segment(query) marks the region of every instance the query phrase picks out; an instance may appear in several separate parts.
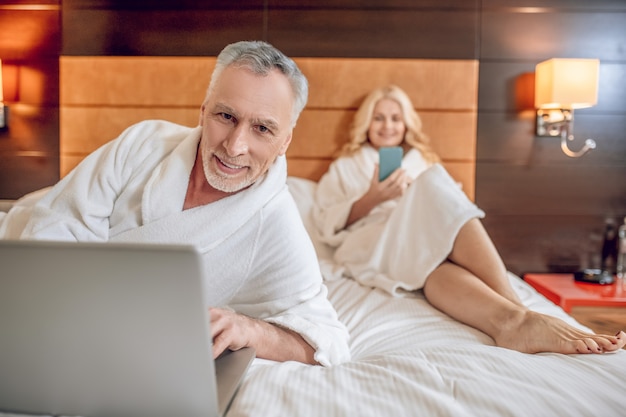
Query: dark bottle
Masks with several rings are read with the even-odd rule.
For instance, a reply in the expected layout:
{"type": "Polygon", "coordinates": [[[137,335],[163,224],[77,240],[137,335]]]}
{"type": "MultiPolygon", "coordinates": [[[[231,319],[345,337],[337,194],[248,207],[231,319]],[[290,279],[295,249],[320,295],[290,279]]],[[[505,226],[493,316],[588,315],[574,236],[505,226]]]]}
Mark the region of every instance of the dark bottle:
{"type": "Polygon", "coordinates": [[[623,224],[619,227],[618,232],[618,240],[617,244],[618,248],[617,253],[617,265],[616,270],[618,278],[624,280],[626,277],[626,217],[624,217],[623,224]]]}
{"type": "Polygon", "coordinates": [[[605,222],[605,228],[604,239],[602,249],[602,261],[601,266],[602,270],[614,274],[616,273],[617,253],[617,229],[615,220],[611,218],[607,218],[605,222]]]}

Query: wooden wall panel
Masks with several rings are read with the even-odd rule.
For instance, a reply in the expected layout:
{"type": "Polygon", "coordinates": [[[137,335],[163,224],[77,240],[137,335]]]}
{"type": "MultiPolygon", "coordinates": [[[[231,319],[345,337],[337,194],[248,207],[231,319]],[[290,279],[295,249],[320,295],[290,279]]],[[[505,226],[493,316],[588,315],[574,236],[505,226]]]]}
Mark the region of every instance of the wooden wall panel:
{"type": "Polygon", "coordinates": [[[560,272],[570,272],[579,268],[592,267],[599,267],[599,256],[602,243],[603,217],[551,215],[532,216],[524,215],[503,215],[488,213],[483,221],[507,266],[511,270],[521,275],[527,272],[545,271],[560,272]]]}
{"type": "MultiPolygon", "coordinates": [[[[58,158],[59,145],[58,138],[59,120],[58,122],[59,112],[58,107],[36,105],[17,103],[9,106],[9,130],[0,133],[0,153],[6,158],[13,156],[25,157],[29,155],[46,156],[53,158],[58,158]]],[[[4,165],[0,165],[0,176],[18,176],[11,171],[3,172],[4,165]]],[[[36,176],[36,172],[31,173],[36,176]]]]}
{"type": "Polygon", "coordinates": [[[61,42],[61,32],[59,24],[60,9],[59,5],[60,1],[52,2],[41,2],[36,0],[23,5],[17,4],[10,0],[0,3],[0,50],[2,54],[0,58],[4,60],[29,60],[58,55],[61,42]]]}
{"type": "Polygon", "coordinates": [[[262,8],[264,4],[264,0],[237,0],[236,4],[231,0],[212,0],[208,1],[188,0],[152,0],[148,2],[144,0],[63,0],[64,9],[85,9],[122,10],[158,10],[162,11],[183,10],[210,10],[246,8],[262,8]]]}
{"type": "Polygon", "coordinates": [[[268,4],[269,8],[291,8],[324,9],[373,9],[378,10],[382,8],[393,10],[398,9],[420,9],[424,10],[428,9],[463,10],[477,10],[478,0],[422,0],[418,1],[414,0],[385,0],[384,3],[379,0],[268,0],[268,4]]]}
{"type": "Polygon", "coordinates": [[[0,199],[16,198],[26,193],[58,181],[59,152],[58,89],[58,55],[61,43],[60,16],[60,1],[37,0],[26,2],[9,0],[0,3],[0,56],[4,69],[5,104],[9,106],[9,128],[0,132],[0,199]]]}
{"type": "Polygon", "coordinates": [[[263,11],[234,9],[228,10],[131,10],[73,9],[65,7],[63,13],[63,28],[66,35],[63,44],[63,55],[156,55],[173,56],[184,55],[188,56],[217,55],[226,44],[244,39],[264,39],[263,11]]]}
{"type": "Polygon", "coordinates": [[[478,23],[475,11],[439,10],[389,10],[385,9],[373,10],[354,9],[334,10],[294,10],[270,9],[268,13],[268,23],[267,40],[283,50],[288,55],[302,57],[348,57],[413,58],[447,58],[472,59],[476,57],[475,36],[478,23]]]}
{"type": "Polygon", "coordinates": [[[446,60],[446,65],[441,65],[441,60],[371,59],[296,58],[295,60],[309,80],[310,86],[309,107],[352,107],[356,109],[364,97],[371,89],[394,82],[404,89],[411,98],[416,108],[422,110],[443,109],[465,111],[476,110],[478,63],[472,60],[446,60]],[[310,66],[314,64],[314,71],[310,66]]]}
{"type": "Polygon", "coordinates": [[[575,167],[582,170],[586,167],[592,170],[600,166],[623,166],[626,155],[626,143],[623,133],[626,128],[626,117],[619,115],[604,115],[576,112],[574,128],[574,140],[567,143],[573,149],[581,149],[586,138],[593,138],[597,143],[597,147],[579,159],[565,158],[560,149],[560,137],[534,137],[534,114],[526,111],[522,114],[506,113],[487,113],[480,115],[478,129],[478,135],[482,140],[478,147],[477,159],[492,163],[504,163],[529,167],[542,165],[551,166],[575,167]]]}
{"type": "Polygon", "coordinates": [[[288,157],[288,169],[289,175],[304,178],[308,178],[316,181],[320,179],[327,170],[332,161],[330,158],[324,159],[310,159],[294,157],[288,157]]]}
{"type": "Polygon", "coordinates": [[[93,151],[97,148],[115,138],[131,125],[146,120],[161,119],[187,126],[198,126],[200,106],[191,108],[161,107],[107,107],[97,106],[89,107],[79,106],[75,107],[63,105],[61,113],[60,124],[61,148],[63,153],[80,154],[85,155],[93,151]]]}
{"type": "Polygon", "coordinates": [[[507,9],[517,12],[524,13],[533,13],[537,11],[558,11],[562,10],[571,11],[606,11],[613,12],[626,10],[626,4],[621,0],[597,0],[593,1],[583,0],[481,0],[483,10],[500,9],[500,10],[507,9]]]}
{"type": "Polygon", "coordinates": [[[215,57],[134,57],[130,59],[122,57],[60,57],[61,77],[60,101],[65,105],[79,104],[83,106],[95,105],[136,106],[197,106],[202,103],[215,61],[215,57]],[[75,83],[81,83],[78,88],[75,83]]]}
{"type": "Polygon", "coordinates": [[[626,51],[623,47],[623,40],[626,36],[626,24],[624,24],[624,13],[626,9],[622,6],[623,12],[596,11],[592,8],[595,3],[589,2],[592,10],[572,11],[565,5],[562,10],[541,7],[537,12],[484,11],[482,15],[481,59],[535,59],[539,61],[554,57],[566,57],[597,58],[609,60],[622,60],[626,58],[626,51]]]}
{"type": "Polygon", "coordinates": [[[288,155],[294,157],[303,157],[332,158],[334,153],[348,140],[348,130],[354,114],[354,110],[340,110],[336,109],[322,110],[314,109],[305,109],[302,113],[294,130],[293,138],[288,151],[288,155]]]}
{"type": "Polygon", "coordinates": [[[3,193],[3,199],[15,199],[35,190],[54,184],[59,179],[59,160],[58,155],[53,155],[37,152],[22,152],[11,154],[0,153],[0,189],[3,193]]]}
{"type": "Polygon", "coordinates": [[[626,169],[619,166],[583,166],[547,165],[519,166],[499,164],[496,169],[478,171],[478,180],[483,184],[491,184],[494,192],[486,194],[480,190],[477,196],[483,208],[488,207],[488,212],[493,214],[519,216],[556,216],[561,215],[602,217],[608,215],[617,216],[624,211],[626,204],[626,195],[624,191],[623,180],[626,176],[626,169]]]}
{"type": "Polygon", "coordinates": [[[476,136],[476,113],[430,112],[420,112],[424,127],[424,131],[430,136],[432,146],[435,150],[444,160],[455,161],[474,161],[476,158],[476,142],[467,139],[476,136]]]}

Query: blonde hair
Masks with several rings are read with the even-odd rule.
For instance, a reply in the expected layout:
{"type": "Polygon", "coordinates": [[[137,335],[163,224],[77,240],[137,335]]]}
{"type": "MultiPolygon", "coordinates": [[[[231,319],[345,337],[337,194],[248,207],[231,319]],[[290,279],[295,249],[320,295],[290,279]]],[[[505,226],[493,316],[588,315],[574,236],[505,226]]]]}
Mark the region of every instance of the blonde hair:
{"type": "Polygon", "coordinates": [[[422,124],[421,119],[415,110],[409,97],[400,87],[393,85],[387,86],[375,89],[368,94],[355,114],[350,131],[350,140],[340,150],[338,156],[347,156],[357,151],[364,143],[368,142],[368,132],[372,119],[375,106],[380,100],[385,98],[394,100],[400,105],[406,130],[403,144],[404,143],[420,151],[425,160],[430,163],[440,162],[440,158],[430,145],[430,139],[422,130],[422,124]]]}

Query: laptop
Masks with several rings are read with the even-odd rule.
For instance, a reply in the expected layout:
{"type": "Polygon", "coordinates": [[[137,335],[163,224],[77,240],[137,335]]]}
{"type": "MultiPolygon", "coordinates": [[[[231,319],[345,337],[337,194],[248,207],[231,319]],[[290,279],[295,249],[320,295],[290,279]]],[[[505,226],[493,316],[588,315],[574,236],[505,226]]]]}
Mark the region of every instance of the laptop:
{"type": "Polygon", "coordinates": [[[249,348],[227,353],[213,361],[208,311],[205,305],[201,255],[192,247],[149,244],[81,243],[40,241],[0,241],[0,412],[11,413],[99,417],[224,416],[255,354],[254,350],[249,348]]]}

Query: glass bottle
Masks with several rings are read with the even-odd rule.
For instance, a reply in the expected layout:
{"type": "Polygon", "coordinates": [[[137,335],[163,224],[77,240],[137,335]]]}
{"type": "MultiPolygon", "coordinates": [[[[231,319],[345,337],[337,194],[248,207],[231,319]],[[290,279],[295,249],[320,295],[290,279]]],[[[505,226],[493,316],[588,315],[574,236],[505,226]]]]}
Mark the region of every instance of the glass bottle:
{"type": "Polygon", "coordinates": [[[617,228],[615,220],[612,218],[607,218],[605,222],[605,228],[604,239],[602,248],[601,269],[611,274],[616,274],[617,252],[617,228]]]}
{"type": "Polygon", "coordinates": [[[625,216],[623,223],[618,230],[617,253],[616,271],[618,279],[623,281],[626,276],[626,218],[625,216]]]}

